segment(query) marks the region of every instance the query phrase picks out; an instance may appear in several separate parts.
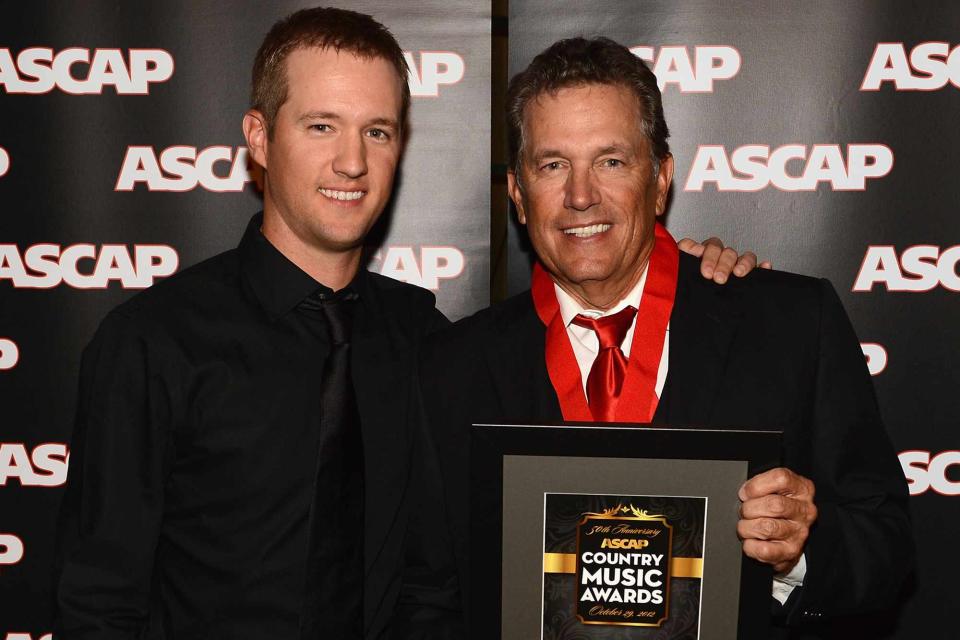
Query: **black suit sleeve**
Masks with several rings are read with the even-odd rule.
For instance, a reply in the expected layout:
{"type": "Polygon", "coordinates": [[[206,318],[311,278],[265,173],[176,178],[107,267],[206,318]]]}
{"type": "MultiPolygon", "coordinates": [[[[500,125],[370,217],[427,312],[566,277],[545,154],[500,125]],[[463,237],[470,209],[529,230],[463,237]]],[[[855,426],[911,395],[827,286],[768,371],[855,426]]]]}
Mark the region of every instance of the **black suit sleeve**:
{"type": "Polygon", "coordinates": [[[60,516],[55,564],[57,573],[55,635],[56,639],[122,639],[139,637],[148,617],[153,568],[163,504],[163,481],[166,471],[166,393],[152,368],[146,341],[129,319],[115,312],[106,318],[82,358],[77,414],[71,449],[67,488],[60,516]]]}
{"type": "Polygon", "coordinates": [[[465,637],[460,591],[446,509],[436,448],[425,427],[418,386],[415,381],[413,399],[415,423],[412,427],[414,440],[410,494],[411,513],[406,537],[402,583],[396,616],[392,626],[392,637],[398,640],[457,640],[465,637]]]}
{"type": "Polygon", "coordinates": [[[803,585],[790,601],[789,623],[812,622],[877,609],[894,600],[912,564],[912,548],[905,479],[881,420],[872,384],[857,337],[832,286],[824,279],[821,283],[821,308],[814,398],[809,407],[812,438],[810,456],[812,467],[799,470],[808,472],[815,484],[819,515],[806,545],[807,571],[803,585]]]}

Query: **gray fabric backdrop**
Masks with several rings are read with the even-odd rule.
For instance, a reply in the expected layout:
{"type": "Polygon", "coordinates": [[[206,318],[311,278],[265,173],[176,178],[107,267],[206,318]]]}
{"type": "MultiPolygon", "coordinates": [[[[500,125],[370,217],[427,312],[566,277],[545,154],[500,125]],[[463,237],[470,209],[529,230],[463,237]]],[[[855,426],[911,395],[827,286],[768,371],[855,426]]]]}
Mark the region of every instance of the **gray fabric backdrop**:
{"type": "MultiPolygon", "coordinates": [[[[957,632],[950,613],[960,605],[960,592],[954,586],[960,573],[960,557],[952,549],[960,528],[960,438],[958,432],[960,372],[955,364],[960,338],[957,307],[960,181],[956,179],[960,158],[960,5],[954,2],[847,1],[766,2],[513,0],[510,4],[510,71],[513,75],[556,39],[578,35],[612,37],[651,61],[662,87],[676,169],[667,225],[676,238],[718,236],[740,249],[749,248],[774,261],[776,268],[829,278],[841,296],[868,356],[882,412],[910,484],[918,557],[916,584],[908,587],[904,609],[884,618],[868,637],[955,639],[957,632]]],[[[511,226],[508,287],[516,292],[528,287],[529,266],[522,232],[511,226]]]]}
{"type": "MultiPolygon", "coordinates": [[[[106,311],[158,278],[236,245],[250,216],[263,206],[253,184],[246,182],[241,117],[248,105],[250,69],[258,45],[274,21],[311,3],[174,0],[161,3],[80,0],[68,2],[5,3],[0,22],[0,339],[0,640],[35,640],[50,631],[52,533],[67,467],[64,460],[71,427],[80,352],[106,311]],[[36,65],[49,67],[32,77],[36,65]]],[[[373,239],[378,246],[369,268],[435,290],[442,310],[455,319],[489,303],[490,5],[463,0],[408,3],[351,1],[341,6],[369,13],[388,26],[411,57],[412,134],[398,178],[396,195],[373,239]]]]}
{"type": "MultiPolygon", "coordinates": [[[[639,49],[661,76],[677,169],[668,226],[677,237],[714,235],[773,259],[779,268],[830,278],[840,293],[869,356],[883,414],[910,482],[919,558],[916,581],[878,635],[899,638],[954,638],[948,613],[960,604],[955,585],[960,565],[952,546],[959,530],[958,373],[952,362],[960,337],[956,319],[958,163],[960,96],[960,7],[950,2],[796,2],[792,3],[514,0],[510,7],[510,73],[560,36],[604,34],[639,49]]],[[[307,3],[179,1],[151,4],[91,0],[4,5],[0,28],[0,432],[0,640],[35,640],[49,631],[52,528],[64,481],[80,351],[107,310],[162,275],[234,246],[260,199],[243,174],[240,116],[246,107],[251,59],[270,23],[307,3]],[[71,75],[30,70],[52,64],[55,71],[76,58],[71,75]],[[186,170],[169,171],[177,154],[190,159],[186,170]]],[[[490,8],[487,2],[353,2],[341,5],[372,13],[391,28],[415,62],[412,137],[371,268],[436,289],[441,308],[454,319],[485,305],[489,300],[490,8]]],[[[508,285],[515,292],[526,287],[530,267],[519,230],[511,225],[508,285]]]]}

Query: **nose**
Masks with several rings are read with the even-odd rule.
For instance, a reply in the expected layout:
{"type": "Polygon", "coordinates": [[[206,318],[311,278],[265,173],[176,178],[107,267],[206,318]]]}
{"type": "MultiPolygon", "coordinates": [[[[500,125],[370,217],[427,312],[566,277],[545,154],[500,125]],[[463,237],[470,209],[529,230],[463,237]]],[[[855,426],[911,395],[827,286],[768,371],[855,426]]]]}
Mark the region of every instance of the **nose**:
{"type": "Polygon", "coordinates": [[[599,204],[601,199],[599,191],[596,187],[594,174],[590,168],[574,168],[568,174],[565,186],[565,192],[564,207],[578,211],[584,211],[595,205],[599,204]]]}
{"type": "Polygon", "coordinates": [[[366,152],[362,134],[351,134],[340,137],[333,165],[333,170],[342,177],[353,179],[359,178],[367,173],[366,152]]]}

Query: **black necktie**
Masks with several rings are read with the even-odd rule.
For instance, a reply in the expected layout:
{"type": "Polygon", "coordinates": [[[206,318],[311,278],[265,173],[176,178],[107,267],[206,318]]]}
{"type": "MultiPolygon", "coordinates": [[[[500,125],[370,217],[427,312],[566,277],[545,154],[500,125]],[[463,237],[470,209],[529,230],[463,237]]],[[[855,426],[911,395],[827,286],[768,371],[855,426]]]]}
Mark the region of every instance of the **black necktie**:
{"type": "Polygon", "coordinates": [[[315,294],[302,306],[319,310],[329,329],[331,348],[324,367],[321,391],[320,443],[317,463],[315,493],[309,521],[310,537],[307,557],[304,599],[300,622],[301,640],[335,639],[340,640],[361,640],[363,631],[363,582],[364,502],[362,437],[350,371],[350,335],[354,294],[315,294]]]}

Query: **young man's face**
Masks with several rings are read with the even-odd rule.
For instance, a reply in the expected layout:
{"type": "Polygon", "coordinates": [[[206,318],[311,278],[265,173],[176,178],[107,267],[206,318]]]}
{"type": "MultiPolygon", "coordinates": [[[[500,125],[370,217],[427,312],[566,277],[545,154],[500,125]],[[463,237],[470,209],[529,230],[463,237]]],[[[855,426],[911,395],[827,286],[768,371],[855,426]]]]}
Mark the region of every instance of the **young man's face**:
{"type": "Polygon", "coordinates": [[[276,115],[271,138],[264,143],[261,154],[251,147],[255,159],[266,168],[264,226],[279,224],[287,241],[298,246],[280,248],[286,250],[331,253],[357,251],[389,199],[401,148],[401,80],[392,64],[381,58],[361,58],[349,52],[315,48],[301,48],[290,53],[286,61],[287,99],[276,115]]]}

